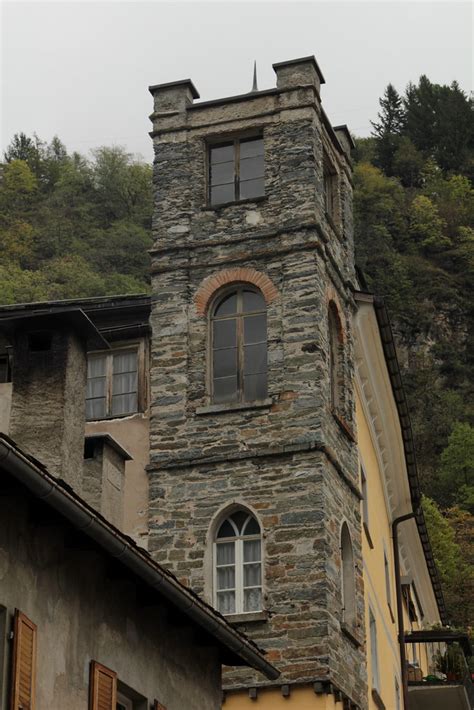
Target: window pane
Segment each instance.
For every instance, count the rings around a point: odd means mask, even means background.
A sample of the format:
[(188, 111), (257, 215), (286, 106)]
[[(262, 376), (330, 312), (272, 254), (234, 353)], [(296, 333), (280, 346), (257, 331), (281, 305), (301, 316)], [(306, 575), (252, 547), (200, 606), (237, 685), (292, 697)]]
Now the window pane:
[(267, 396), (267, 377), (266, 373), (259, 373), (261, 374), (249, 375), (244, 376), (244, 400), (250, 402), (265, 399)]
[(244, 525), (246, 521), (249, 516), (248, 512), (242, 510), (238, 510), (240, 511), (235, 512), (231, 517), (237, 527), (240, 535)]
[(113, 358), (113, 373), (115, 374), (128, 372), (132, 372), (137, 370), (137, 352), (125, 352), (123, 353), (115, 354)]
[(260, 562), (261, 548), (261, 540), (247, 540), (243, 542), (244, 550), (244, 562)]
[(223, 298), (215, 309), (214, 316), (217, 317), (225, 316), (235, 314), (237, 311), (237, 293), (232, 293)]
[(240, 199), (247, 199), (255, 197), (262, 196), (265, 194), (264, 179), (262, 178), (257, 178), (250, 180), (240, 181)]
[(235, 535), (235, 531), (231, 524), (229, 520), (225, 520), (220, 527), (217, 536), (217, 538), (229, 537), (234, 537)]
[(218, 611), (224, 614), (228, 614), (235, 613), (235, 592), (217, 592), (217, 605)]
[(255, 311), (266, 311), (266, 303), (262, 293), (246, 290), (244, 290), (243, 295), (243, 312), (245, 313)]
[(244, 565), (244, 587), (261, 586), (261, 564), (259, 563), (257, 564), (248, 564)]
[(222, 567), (217, 569), (217, 590), (230, 589), (235, 589), (235, 567)]
[(214, 379), (214, 402), (217, 403), (232, 402), (237, 400), (237, 376), (231, 376), (233, 377), (220, 378)]
[(250, 518), (245, 527), (245, 530), (243, 531), (243, 535), (250, 535), (259, 534), (260, 532), (260, 528), (254, 517)]
[(257, 178), (264, 178), (264, 163), (263, 156), (258, 156), (251, 158), (245, 159), (241, 159), (240, 166), (240, 180), (243, 181), (251, 180)]
[(234, 564), (235, 560), (235, 542), (229, 542), (227, 543), (217, 543), (216, 548), (217, 566), (221, 565)]
[(249, 316), (244, 316), (244, 343), (247, 344), (266, 342), (266, 314), (259, 314), (261, 315)]
[(129, 393), (137, 391), (137, 372), (129, 372), (131, 373), (113, 374), (113, 394), (115, 395)]
[(210, 147), (210, 160), (211, 164), (219, 163), (224, 162), (233, 161), (234, 157), (234, 148), (233, 143), (229, 143), (229, 144), (217, 147)]
[(234, 183), (226, 185), (211, 187), (210, 194), (210, 201), (212, 205), (220, 204), (227, 202), (231, 202), (235, 200), (235, 192)]
[(212, 186), (234, 183), (234, 162), (220, 163), (216, 165), (211, 165), (210, 177), (210, 181)]
[(130, 394), (113, 395), (112, 400), (112, 414), (115, 415), (123, 414), (132, 413), (137, 411), (137, 393), (128, 393)]
[(213, 368), (214, 378), (218, 378), (234, 376), (237, 371), (237, 348), (227, 348), (229, 349), (215, 350), (213, 354)]
[(88, 360), (88, 369), (87, 376), (88, 378), (104, 376), (105, 375), (106, 361), (106, 356), (99, 356), (97, 357), (90, 357)]
[(86, 401), (86, 417), (88, 420), (92, 420), (104, 418), (106, 415), (105, 402), (105, 398), (100, 398), (96, 399), (91, 399)]
[(213, 348), (228, 348), (236, 345), (236, 320), (232, 318), (231, 319), (217, 320), (213, 322)]
[(86, 398), (92, 398), (105, 396), (106, 377), (97, 377), (97, 378), (90, 379), (87, 381), (87, 385)]
[(244, 591), (244, 611), (248, 612), (257, 611), (261, 610), (262, 606), (261, 599), (261, 589), (250, 589)]
[(258, 138), (256, 139), (242, 140), (240, 143), (240, 156), (241, 160), (258, 155), (263, 155), (263, 138)]
[(248, 345), (244, 347), (244, 374), (247, 375), (257, 374), (266, 371), (267, 367), (267, 349), (266, 342), (258, 345)]

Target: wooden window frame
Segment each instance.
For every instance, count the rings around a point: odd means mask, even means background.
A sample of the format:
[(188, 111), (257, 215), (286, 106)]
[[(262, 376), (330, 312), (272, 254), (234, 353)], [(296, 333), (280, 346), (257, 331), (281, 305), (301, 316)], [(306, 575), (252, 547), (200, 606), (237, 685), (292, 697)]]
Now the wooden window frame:
[[(239, 534), (234, 523), (231, 519), (232, 515), (241, 509), (235, 509), (228, 516), (222, 519), (216, 529), (213, 544), (213, 602), (214, 606), (218, 611), (218, 591), (235, 592), (235, 611), (223, 615), (227, 616), (253, 614), (263, 611), (263, 584), (264, 580), (263, 569), (263, 537), (260, 524), (253, 514), (242, 509), (242, 512), (248, 513), (248, 517), (243, 527), (248, 524), (249, 519), (255, 520), (259, 526), (260, 530), (260, 534), (246, 535)], [(222, 544), (234, 543), (234, 561), (233, 566), (235, 570), (235, 588), (231, 589), (221, 590), (217, 590), (217, 568), (225, 565), (217, 565), (217, 545)], [(260, 584), (252, 587), (244, 587), (244, 564), (257, 564), (256, 562), (244, 563), (244, 541), (260, 540)], [(244, 589), (260, 589), (261, 599), (260, 609), (248, 611), (244, 611)], [(233, 528), (237, 530), (235, 537), (219, 538), (216, 537), (221, 526), (225, 521), (229, 521)]]
[[(207, 206), (213, 208), (244, 201), (248, 201), (259, 200), (265, 197), (265, 174), (263, 175), (264, 189), (262, 194), (249, 198), (240, 198), (240, 143), (254, 140), (264, 140), (263, 132), (256, 133), (252, 132), (250, 133), (241, 133), (237, 136), (221, 137), (208, 140), (206, 146), (207, 193)], [(211, 192), (212, 188), (211, 181), (211, 151), (216, 148), (229, 146), (233, 145), (234, 153), (234, 194), (233, 199), (222, 202), (213, 203), (211, 199)], [(265, 169), (265, 148), (263, 152), (264, 167)]]
[[(87, 353), (87, 360), (104, 356), (106, 360), (105, 373), (106, 386), (105, 393), (106, 414), (98, 419), (86, 418), (87, 422), (100, 421), (110, 419), (118, 419), (130, 416), (145, 411), (146, 407), (146, 389), (145, 384), (146, 380), (145, 365), (145, 344), (143, 340), (139, 342), (123, 343), (115, 345), (110, 350), (105, 350), (91, 351)], [(137, 409), (133, 411), (117, 414), (112, 414), (113, 378), (113, 361), (114, 355), (127, 352), (135, 352), (137, 355)]]
[(378, 692), (380, 691), (380, 672), (378, 656), (377, 622), (375, 614), (371, 606), (369, 604), (369, 637), (370, 647), (371, 669), (371, 683), (372, 689)]
[(116, 704), (120, 703), (125, 709), (126, 710), (133, 710), (133, 700), (127, 697), (120, 692), (118, 690), (117, 693)]
[[(265, 298), (261, 290), (251, 284), (244, 282), (234, 284), (218, 292), (213, 299), (209, 309), (208, 332), (208, 388), (211, 403), (221, 405), (252, 404), (264, 401), (268, 394), (268, 310)], [(214, 353), (214, 345), (213, 322), (224, 319), (236, 319), (237, 378), (236, 399), (216, 403), (214, 393), (214, 369), (213, 365)], [(244, 381), (244, 330), (243, 325), (244, 317), (265, 314), (267, 318), (265, 339), (254, 344), (266, 343), (266, 357), (267, 361), (266, 368), (266, 392), (263, 398), (256, 400), (245, 400)], [(245, 312), (240, 307), (243, 301), (243, 290), (252, 291), (260, 295), (266, 306), (261, 310)], [(214, 316), (215, 311), (224, 298), (235, 292), (237, 296), (237, 310), (235, 314), (219, 318)]]
[(101, 674), (110, 678), (112, 683), (111, 706), (110, 710), (116, 710), (117, 698), (117, 673), (100, 663), (92, 659), (90, 666), (89, 699), (89, 710), (98, 710), (99, 706), (99, 700), (98, 696), (99, 690), (99, 678)]
[(13, 631), (13, 639), (11, 697), (10, 710), (20, 710), (24, 707), (21, 692), (20, 682), (22, 657), (22, 630), (24, 626), (28, 627), (32, 634), (31, 663), (30, 686), (30, 700), (28, 710), (35, 710), (36, 700), (35, 696), (36, 682), (37, 629), (37, 626), (20, 610), (16, 609), (14, 614)]

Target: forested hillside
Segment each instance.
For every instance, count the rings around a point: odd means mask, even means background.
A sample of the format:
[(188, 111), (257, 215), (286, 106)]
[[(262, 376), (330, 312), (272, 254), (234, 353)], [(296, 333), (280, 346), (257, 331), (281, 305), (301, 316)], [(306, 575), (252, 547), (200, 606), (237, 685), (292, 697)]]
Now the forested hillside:
[[(412, 417), (421, 482), (426, 497), (425, 510), (453, 624), (466, 626), (474, 622), (474, 429), (472, 425), (474, 236), (474, 125), (472, 107), (458, 85), (438, 86), (422, 76), (417, 85), (409, 85), (402, 97), (391, 84), (385, 92), (371, 138), (356, 139), (354, 183), (355, 196), (356, 257), (369, 289), (384, 297), (392, 317)], [(16, 135), (5, 154), (0, 183), (0, 303), (139, 292), (147, 291), (152, 205), (151, 167), (119, 148), (97, 148), (90, 160), (74, 152), (71, 156), (57, 137), (48, 145), (35, 136)]]
[(410, 407), (422, 488), (426, 497), (424, 507), (437, 562), (442, 578), (449, 613), (454, 624), (466, 627), (474, 622), (474, 450), (473, 406), (474, 344), (472, 329), (474, 312), (474, 193), (472, 187), (474, 172), (474, 116), (468, 99), (454, 82), (450, 87), (435, 85), (422, 76), (417, 85), (409, 85), (402, 97), (391, 84), (380, 100), (380, 111), (371, 138), (356, 139), (355, 192), (356, 258), (371, 290), (384, 297), (392, 319)]

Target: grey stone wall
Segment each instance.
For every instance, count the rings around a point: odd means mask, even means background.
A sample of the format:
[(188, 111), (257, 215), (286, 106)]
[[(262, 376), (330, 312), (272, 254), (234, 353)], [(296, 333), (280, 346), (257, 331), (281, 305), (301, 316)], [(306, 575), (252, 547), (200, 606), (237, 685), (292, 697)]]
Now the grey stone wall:
[[(366, 704), (366, 681), (363, 649), (341, 632), (340, 524), (346, 518), (351, 531), (356, 565), (358, 625), (352, 632), (363, 641), (363, 601), (357, 454), (354, 442), (353, 359), (350, 326), (353, 304), (350, 285), (354, 278), (350, 161), (322, 116), (317, 81), (311, 61), (294, 66), (279, 67), (279, 89), (227, 101), (192, 105), (188, 86), (175, 87), (178, 97), (163, 110), (159, 87), (154, 89), (155, 192), (154, 247), (152, 254), (152, 324), (150, 494), (150, 551), (211, 602), (211, 524), (224, 505), (239, 501), (259, 514), (265, 538), (265, 620), (246, 624), (244, 629), (263, 646), (283, 673), (281, 682), (326, 678), (333, 681), (364, 708)], [(232, 267), (253, 268), (269, 277), (278, 291), (268, 307), (268, 375), (270, 403), (262, 408), (216, 410), (209, 406), (208, 323), (195, 304), (204, 279)], [(211, 209), (206, 202), (206, 140), (253, 129), (263, 130), (265, 157), (265, 198)], [(328, 301), (337, 302), (343, 327), (343, 400), (336, 417), (331, 410), (329, 376)], [(325, 153), (339, 173), (338, 212), (335, 225), (324, 213), (323, 162)], [(229, 673), (225, 683), (250, 685), (261, 682), (250, 672)]]
[(51, 472), (67, 481), (77, 492), (81, 493), (84, 436), (86, 371), (86, 345), (70, 331), (52, 332), (51, 349), (35, 351), (30, 348), (29, 334), (25, 332), (16, 334), (13, 353), (13, 384), (10, 419), (10, 435), (19, 444), (40, 460)]

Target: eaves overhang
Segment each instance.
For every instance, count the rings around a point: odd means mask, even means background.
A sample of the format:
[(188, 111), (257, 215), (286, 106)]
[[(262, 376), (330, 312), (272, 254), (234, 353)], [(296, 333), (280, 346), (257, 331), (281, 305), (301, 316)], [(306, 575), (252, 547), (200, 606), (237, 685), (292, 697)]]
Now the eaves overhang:
[(32, 495), (58, 512), (83, 534), (96, 542), (106, 553), (122, 564), (136, 577), (156, 591), (157, 595), (165, 598), (212, 638), (220, 650), (222, 662), (228, 665), (247, 665), (261, 672), (271, 680), (276, 680), (280, 672), (264, 658), (264, 652), (249, 639), (235, 629), (216, 611), (191, 590), (183, 586), (173, 574), (154, 561), (147, 551), (140, 547), (130, 538), (122, 533), (82, 499), (63, 481), (52, 476), (41, 463), (24, 452), (6, 434), (0, 434), (0, 469), (27, 488)]
[(432, 549), (421, 504), (421, 492), (417, 468), (414, 442), (408, 406), (397, 356), (395, 343), (388, 313), (383, 299), (375, 297), (371, 293), (355, 291), (354, 296), (356, 303), (369, 305), (373, 306), (391, 387), (397, 411), (400, 427), (412, 509), (415, 514), (416, 524), (439, 613), (442, 624), (448, 624), (448, 619), (441, 584)]

